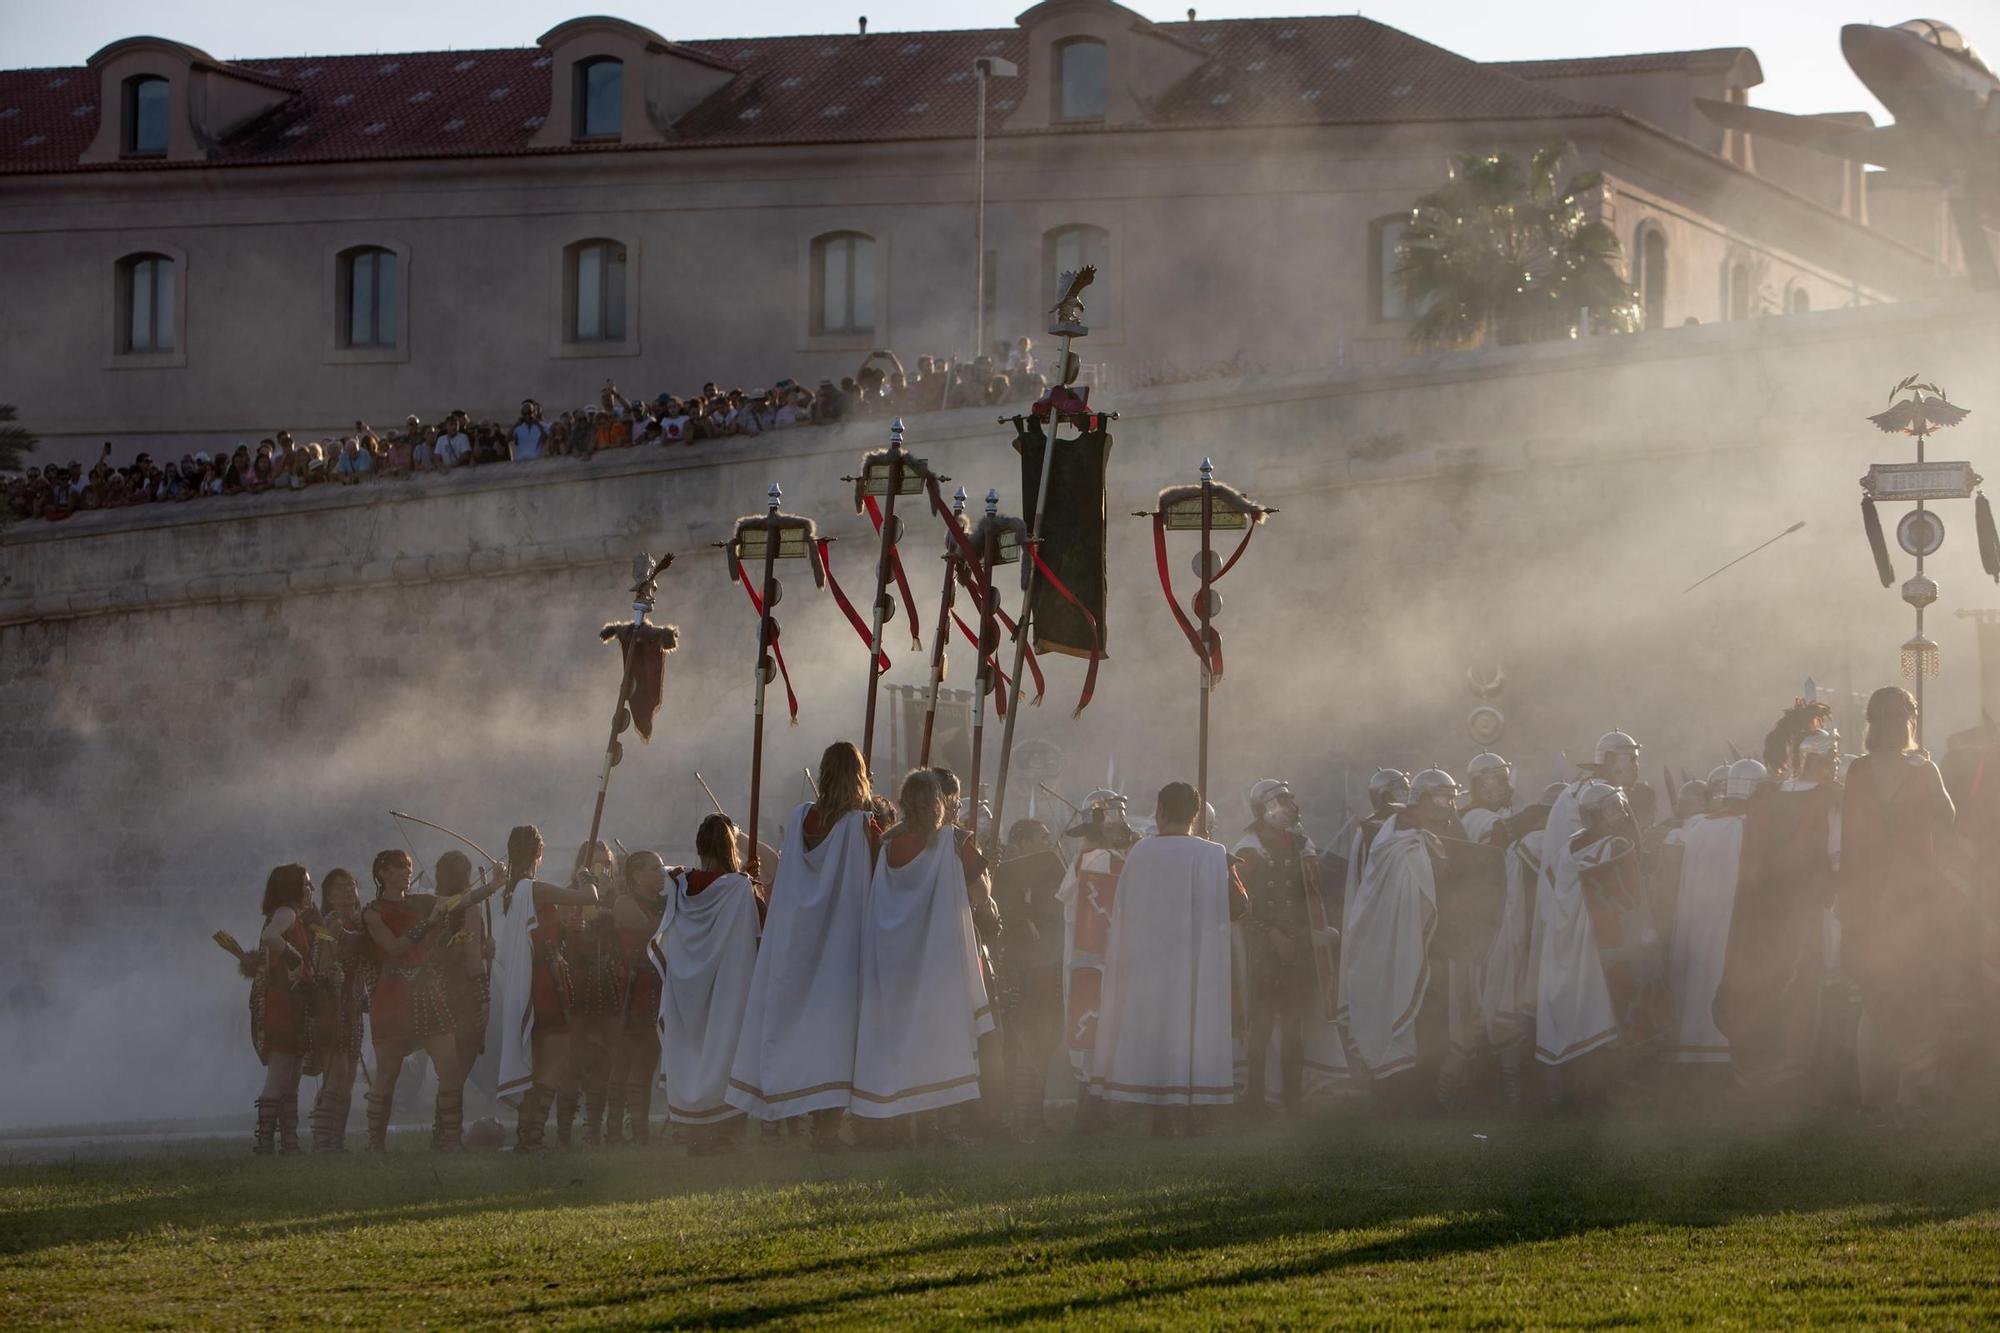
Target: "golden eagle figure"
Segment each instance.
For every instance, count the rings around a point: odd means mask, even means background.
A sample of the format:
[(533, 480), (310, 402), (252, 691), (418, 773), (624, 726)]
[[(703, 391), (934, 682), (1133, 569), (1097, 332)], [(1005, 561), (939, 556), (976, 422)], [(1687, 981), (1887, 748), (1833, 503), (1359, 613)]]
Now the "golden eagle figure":
[[(1950, 404), (1942, 390), (1933, 384), (1919, 383), (1916, 374), (1907, 377), (1890, 392), (1891, 408), (1867, 418), (1885, 433), (1900, 433), (1921, 438), (1936, 430), (1960, 424), (1969, 413), (1969, 409)], [(1909, 391), (1910, 396), (1902, 402), (1895, 402), (1896, 395)]]

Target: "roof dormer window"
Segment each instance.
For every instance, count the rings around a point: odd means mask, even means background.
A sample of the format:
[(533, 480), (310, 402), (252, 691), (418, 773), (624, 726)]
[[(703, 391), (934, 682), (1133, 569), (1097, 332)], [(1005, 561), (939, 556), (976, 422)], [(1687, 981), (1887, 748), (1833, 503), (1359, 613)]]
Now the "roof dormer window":
[(599, 57), (579, 61), (575, 67), (573, 126), (576, 140), (617, 139), (622, 135), (623, 62), (617, 58)]
[(123, 155), (129, 157), (164, 157), (168, 148), (168, 116), (170, 85), (166, 78), (142, 75), (125, 80), (123, 88)]
[(1089, 121), (1105, 119), (1108, 104), (1107, 49), (1103, 42), (1093, 38), (1073, 38), (1057, 44), (1055, 51), (1058, 69), (1055, 84), (1057, 98), (1056, 119), (1060, 121)]

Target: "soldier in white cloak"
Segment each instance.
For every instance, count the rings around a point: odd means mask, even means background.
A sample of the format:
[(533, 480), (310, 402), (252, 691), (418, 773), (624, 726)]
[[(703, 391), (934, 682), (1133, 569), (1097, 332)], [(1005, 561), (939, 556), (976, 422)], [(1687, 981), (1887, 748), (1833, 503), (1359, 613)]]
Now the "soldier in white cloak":
[(1543, 861), (1538, 882), (1533, 967), (1535, 974), (1535, 1055), (1542, 1065), (1558, 1068), (1610, 1046), (1620, 1033), (1571, 844), (1584, 823), (1578, 800), (1586, 784), (1596, 779), (1622, 791), (1639, 785), (1639, 744), (1628, 734), (1614, 730), (1599, 738), (1588, 776), (1566, 787), (1552, 805), (1542, 841)]
[(1348, 1025), (1356, 1054), (1373, 1081), (1378, 1110), (1410, 1112), (1434, 1108), (1447, 1044), (1445, 985), (1434, 981), (1433, 945), (1438, 919), (1438, 872), (1444, 855), (1440, 835), (1457, 836), (1457, 782), (1442, 770), (1428, 769), (1411, 779), (1407, 805), (1385, 819), (1371, 846), (1356, 895), (1348, 906), (1342, 953), (1342, 989), (1348, 1000)]
[(1494, 842), (1494, 829), (1512, 810), (1515, 798), (1512, 781), (1513, 766), (1498, 754), (1487, 752), (1474, 756), (1468, 767), (1466, 807), (1459, 814), (1468, 839), (1474, 842)]
[(720, 813), (704, 818), (695, 839), (700, 868), (670, 870), (664, 911), (647, 955), (662, 979), (659, 1018), (661, 1061), (658, 1079), (673, 1123), (690, 1127), (688, 1145), (691, 1156), (734, 1149), (742, 1112), (726, 1100), (730, 1072), (748, 1005), (764, 908), (757, 886), (741, 871), (738, 836), (734, 824)]
[[(1343, 955), (1352, 927), (1352, 910), (1373, 843), (1387, 821), (1408, 803), (1410, 796), (1410, 777), (1399, 769), (1381, 768), (1371, 775), (1367, 787), (1371, 812), (1357, 823), (1348, 842), (1339, 926)], [(1348, 996), (1346, 992), (1346, 970), (1342, 965), (1337, 986), (1335, 1019), (1350, 1070), (1365, 1072), (1365, 1065), (1354, 1057), (1352, 1035), (1347, 1026)]]
[(1729, 1042), (1714, 1022), (1713, 1006), (1724, 972), (1742, 864), (1748, 803), (1768, 777), (1764, 763), (1747, 757), (1729, 765), (1722, 801), (1709, 813), (1687, 820), (1681, 831), (1683, 850), (1669, 958), (1669, 987), (1673, 1008), (1673, 1024), (1664, 1056), (1672, 1063), (1688, 1065), (1729, 1065)]
[(1107, 1100), (1154, 1106), (1154, 1134), (1165, 1137), (1194, 1130), (1193, 1108), (1233, 1102), (1231, 921), (1248, 907), (1224, 846), (1192, 833), (1203, 804), (1193, 786), (1176, 781), (1162, 788), (1155, 807), (1156, 833), (1137, 844), (1126, 858), (1113, 910), (1092, 1065), (1092, 1090)]

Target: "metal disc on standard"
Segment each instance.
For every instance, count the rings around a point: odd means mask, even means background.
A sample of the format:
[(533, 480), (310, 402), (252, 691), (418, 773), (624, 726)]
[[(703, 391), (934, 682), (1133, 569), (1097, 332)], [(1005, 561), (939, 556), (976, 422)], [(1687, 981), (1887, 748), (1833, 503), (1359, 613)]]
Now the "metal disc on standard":
[(1897, 538), (1902, 550), (1913, 556), (1928, 558), (1940, 549), (1944, 536), (1944, 526), (1941, 519), (1935, 512), (1925, 509), (1914, 509), (1904, 516), (1897, 525)]

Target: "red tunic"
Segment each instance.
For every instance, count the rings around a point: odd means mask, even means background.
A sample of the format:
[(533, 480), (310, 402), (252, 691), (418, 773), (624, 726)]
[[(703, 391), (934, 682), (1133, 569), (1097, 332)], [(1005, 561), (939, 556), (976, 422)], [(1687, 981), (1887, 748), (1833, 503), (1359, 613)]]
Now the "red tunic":
[(303, 960), (294, 980), (289, 955), (281, 955), (273, 962), (269, 948), (265, 948), (266, 966), (252, 992), (253, 1019), (261, 1006), (261, 1023), (252, 1023), (260, 1060), (267, 1061), (271, 1054), (305, 1056), (311, 1048), (314, 1036), (312, 999), (314, 978), (312, 941), (303, 919), (297, 915), (281, 936)]
[[(431, 938), (427, 937), (397, 957), (379, 957), (379, 975), (369, 1002), (371, 1035), (374, 1044), (416, 1049), (435, 1035), (453, 1033), (454, 1025), (442, 979), (431, 956)], [(429, 913), (404, 901), (377, 898), (367, 906), (397, 938), (407, 937), (427, 920)]]
[(565, 1032), (569, 1024), (571, 999), (570, 973), (564, 947), (566, 908), (536, 907), (536, 926), (530, 936), (533, 949), (533, 1007), (535, 1031), (543, 1035)]
[(624, 1025), (628, 1031), (655, 1031), (659, 1018), (662, 988), (661, 977), (647, 954), (663, 913), (642, 908), (651, 919), (651, 926), (635, 929), (621, 926), (617, 931), (621, 964), (628, 981), (625, 992)]

